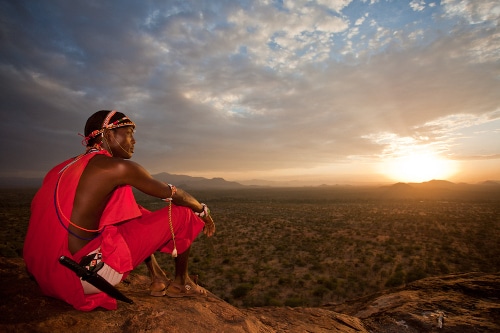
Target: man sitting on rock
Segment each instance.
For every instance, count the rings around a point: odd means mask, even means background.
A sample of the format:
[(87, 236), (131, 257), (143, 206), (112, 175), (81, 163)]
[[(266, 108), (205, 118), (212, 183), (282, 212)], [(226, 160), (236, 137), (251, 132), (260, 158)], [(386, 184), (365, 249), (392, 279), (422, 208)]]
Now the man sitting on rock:
[[(215, 233), (215, 225), (208, 208), (186, 192), (171, 185), (156, 180), (140, 165), (129, 160), (134, 152), (134, 140), (135, 124), (121, 112), (103, 110), (95, 113), (87, 121), (85, 128), (86, 152), (64, 162), (53, 168), (46, 176), (41, 187), (32, 201), (30, 221), (24, 246), (24, 258), (28, 270), (35, 278), (44, 294), (61, 299), (81, 310), (88, 311), (100, 306), (109, 309), (117, 309), (116, 300), (87, 282), (82, 280), (72, 271), (57, 261), (61, 256), (65, 256), (98, 273), (113, 285), (119, 284), (136, 266), (145, 261), (152, 277), (151, 294), (157, 296), (183, 297), (188, 296), (206, 296), (207, 291), (191, 280), (188, 274), (188, 257), (191, 244), (202, 230), (209, 237)], [(137, 204), (132, 191), (132, 186), (145, 194), (165, 200), (168, 206), (154, 212), (150, 212)], [(168, 280), (152, 255), (156, 251), (171, 253), (175, 260), (175, 277), (173, 281)]]

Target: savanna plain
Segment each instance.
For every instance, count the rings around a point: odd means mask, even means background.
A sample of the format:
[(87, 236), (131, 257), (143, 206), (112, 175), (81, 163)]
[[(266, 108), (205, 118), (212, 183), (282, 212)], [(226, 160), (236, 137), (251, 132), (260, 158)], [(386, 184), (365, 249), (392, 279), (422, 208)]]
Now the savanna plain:
[[(370, 188), (329, 187), (299, 188), (249, 188), (233, 190), (188, 190), (192, 194), (211, 208), (217, 227), (216, 235), (210, 239), (201, 234), (191, 248), (190, 273), (199, 275), (199, 283), (224, 300), (238, 307), (279, 306), (316, 306), (339, 303), (398, 286), (426, 277), (466, 272), (496, 273), (500, 271), (500, 199), (498, 189), (492, 196), (454, 195), (452, 199), (444, 197), (392, 198), (381, 196), (379, 190)], [(24, 238), (29, 220), (31, 200), (36, 190), (32, 189), (0, 190), (0, 255), (4, 257), (21, 257)], [(152, 211), (166, 206), (164, 202), (136, 193), (138, 202)], [(164, 270), (173, 275), (173, 261), (169, 254), (157, 253), (157, 259)], [(137, 273), (148, 275), (143, 263), (135, 269)]]

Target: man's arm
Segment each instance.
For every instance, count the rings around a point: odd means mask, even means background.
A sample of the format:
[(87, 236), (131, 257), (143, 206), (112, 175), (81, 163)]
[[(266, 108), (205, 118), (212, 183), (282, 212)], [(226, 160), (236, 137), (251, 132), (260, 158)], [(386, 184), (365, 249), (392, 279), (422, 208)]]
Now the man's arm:
[(130, 185), (136, 188), (142, 192), (149, 195), (162, 199), (172, 198), (172, 202), (177, 205), (191, 208), (194, 211), (199, 213), (203, 211), (203, 205), (191, 195), (182, 189), (177, 189), (176, 193), (172, 196), (172, 190), (169, 185), (153, 178), (149, 172), (139, 164), (129, 160), (117, 160), (118, 165), (115, 167), (118, 171), (116, 175), (117, 185)]
[[(131, 185), (144, 193), (161, 199), (171, 198), (173, 204), (187, 207), (198, 213), (203, 212), (204, 208), (200, 202), (187, 192), (178, 188), (177, 188), (174, 194), (170, 186), (153, 178), (149, 172), (139, 164), (129, 160), (118, 160), (117, 173), (118, 185)], [(215, 231), (215, 224), (210, 214), (201, 218), (207, 223), (204, 231), (207, 236), (212, 236)]]

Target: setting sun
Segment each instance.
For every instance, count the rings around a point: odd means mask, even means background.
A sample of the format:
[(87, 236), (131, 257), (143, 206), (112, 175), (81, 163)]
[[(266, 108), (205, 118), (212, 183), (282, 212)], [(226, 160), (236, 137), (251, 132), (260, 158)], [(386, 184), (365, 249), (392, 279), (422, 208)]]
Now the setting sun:
[(453, 161), (444, 159), (432, 153), (415, 153), (398, 158), (395, 158), (384, 162), (382, 172), (388, 177), (396, 181), (407, 182), (422, 182), (434, 179), (447, 179), (457, 171), (456, 163)]

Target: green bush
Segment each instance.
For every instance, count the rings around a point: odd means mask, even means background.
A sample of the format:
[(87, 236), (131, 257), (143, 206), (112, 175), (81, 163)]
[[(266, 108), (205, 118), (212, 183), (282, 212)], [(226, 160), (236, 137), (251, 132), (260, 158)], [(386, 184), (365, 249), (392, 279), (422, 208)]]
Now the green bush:
[(386, 287), (394, 287), (402, 285), (404, 282), (404, 277), (405, 279), (404, 273), (400, 270), (398, 270), (389, 278), (385, 284)]
[(248, 293), (253, 287), (251, 284), (247, 283), (243, 283), (238, 286), (231, 291), (232, 296), (237, 299), (245, 297)]
[(294, 307), (298, 307), (306, 305), (304, 300), (299, 297), (291, 297), (285, 300), (285, 306)]
[(419, 267), (414, 267), (407, 272), (406, 277), (406, 282), (409, 283), (426, 277), (426, 274), (423, 268)]
[(322, 297), (326, 294), (327, 294), (329, 290), (325, 287), (325, 286), (321, 285), (314, 289), (313, 294), (314, 296), (318, 297)]

